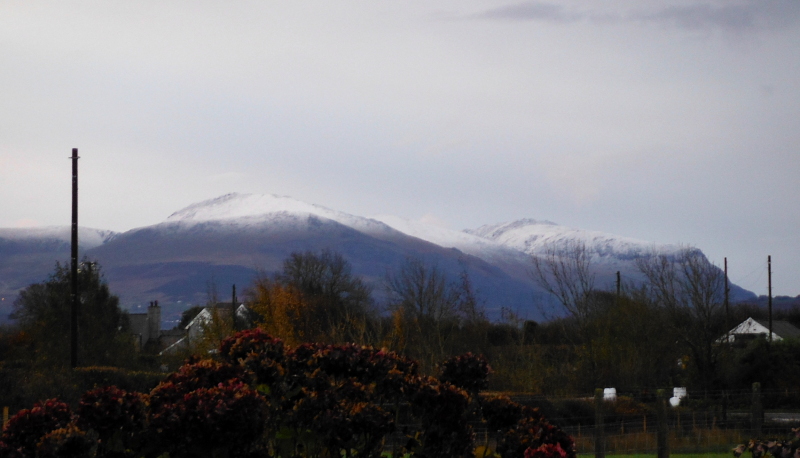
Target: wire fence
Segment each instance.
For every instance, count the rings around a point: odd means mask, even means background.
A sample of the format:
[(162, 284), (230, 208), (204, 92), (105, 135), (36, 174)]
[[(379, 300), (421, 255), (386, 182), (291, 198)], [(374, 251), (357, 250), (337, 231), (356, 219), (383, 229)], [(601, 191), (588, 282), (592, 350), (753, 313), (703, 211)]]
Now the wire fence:
[[(663, 393), (652, 392), (620, 393), (612, 400), (604, 400), (602, 390), (594, 395), (566, 397), (514, 394), (508, 394), (514, 401), (540, 409), (545, 418), (572, 436), (579, 455), (642, 454), (665, 456), (670, 453), (681, 454), (732, 453), (733, 448), (754, 439), (786, 438), (794, 427), (800, 426), (800, 389), (762, 392), (757, 383), (752, 390), (688, 392), (674, 408)], [(472, 422), (477, 450), (495, 450), (497, 432), (487, 430), (485, 423)], [(400, 423), (396, 432), (387, 437), (384, 451), (389, 452), (402, 448), (409, 440), (403, 433), (403, 426), (416, 427), (420, 425), (404, 425)], [(659, 434), (663, 434), (665, 447), (659, 454)]]
[[(750, 390), (687, 392), (673, 408), (664, 394), (648, 391), (616, 394), (612, 399), (604, 399), (602, 389), (593, 396), (574, 397), (512, 396), (515, 401), (538, 407), (551, 423), (558, 425), (573, 437), (578, 453), (582, 455), (613, 454), (657, 454), (659, 450), (659, 428), (664, 436), (668, 453), (729, 453), (736, 445), (747, 442), (752, 438), (786, 438), (794, 427), (800, 426), (800, 389), (762, 392), (758, 383)], [(663, 424), (659, 424), (659, 408), (663, 409)]]

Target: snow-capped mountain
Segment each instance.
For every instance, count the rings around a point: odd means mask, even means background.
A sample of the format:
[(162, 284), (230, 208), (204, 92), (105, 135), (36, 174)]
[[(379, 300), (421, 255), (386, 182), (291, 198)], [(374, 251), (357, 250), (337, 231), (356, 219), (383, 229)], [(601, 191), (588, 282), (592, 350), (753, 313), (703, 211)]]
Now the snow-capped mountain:
[(277, 216), (313, 216), (334, 221), (364, 233), (391, 235), (393, 231), (386, 225), (378, 221), (337, 211), (318, 205), (306, 203), (287, 196), (246, 194), (232, 193), (217, 198), (193, 204), (170, 215), (164, 223), (178, 223), (190, 225), (213, 221), (233, 226), (245, 227), (269, 222)]
[(632, 259), (655, 251), (661, 253), (675, 253), (681, 248), (677, 245), (667, 244), (661, 244), (595, 231), (571, 228), (548, 221), (540, 221), (532, 219), (521, 220), (493, 225), (485, 225), (473, 230), (465, 231), (482, 238), (488, 239), (531, 255), (543, 254), (550, 247), (562, 247), (572, 242), (580, 242), (597, 258), (602, 262), (603, 258), (626, 259)]
[[(461, 232), (445, 229), (419, 222), (414, 222), (395, 217), (380, 217), (379, 219), (401, 231), (446, 247), (453, 247), (487, 261), (502, 268), (512, 276), (518, 277), (521, 273), (530, 280), (531, 257), (546, 255), (548, 251), (568, 250), (577, 243), (585, 247), (590, 257), (590, 268), (595, 278), (595, 288), (612, 290), (618, 271), (626, 283), (635, 285), (645, 279), (635, 263), (638, 258), (655, 254), (675, 255), (687, 247), (674, 244), (662, 244), (601, 232), (573, 228), (546, 221), (528, 219), (483, 226)], [(731, 295), (734, 301), (754, 299), (755, 294), (732, 284)]]
[[(88, 251), (88, 255), (99, 260), (113, 289), (131, 291), (130, 297), (140, 301), (158, 299), (161, 303), (180, 297), (181, 301), (205, 302), (209, 281), (225, 284), (248, 285), (259, 271), (280, 271), (284, 259), (294, 251), (331, 249), (341, 253), (352, 265), (354, 273), (361, 276), (372, 286), (376, 297), (386, 296), (385, 277), (399, 271), (408, 258), (419, 258), (445, 272), (455, 280), (462, 269), (468, 269), (474, 283), (487, 297), (487, 308), (491, 314), (498, 315), (500, 307), (531, 303), (530, 279), (522, 275), (511, 275), (505, 266), (487, 261), (466, 251), (441, 246), (403, 232), (380, 221), (309, 204), (287, 197), (268, 195), (230, 194), (192, 205), (174, 213), (161, 223), (119, 234), (107, 243)], [(485, 244), (514, 255), (513, 251), (487, 240)], [(459, 233), (461, 237), (478, 240), (475, 236)]]
[[(223, 290), (233, 283), (245, 288), (257, 274), (280, 271), (284, 259), (294, 251), (331, 249), (340, 253), (352, 264), (354, 274), (362, 276), (374, 289), (376, 297), (386, 297), (385, 278), (398, 271), (409, 258), (419, 258), (454, 279), (466, 268), (491, 317), (498, 317), (501, 307), (509, 307), (532, 319), (542, 319), (542, 312), (553, 316), (558, 312), (544, 310), (550, 303), (530, 275), (531, 257), (541, 253), (548, 246), (580, 241), (590, 250), (598, 287), (604, 288), (618, 269), (627, 279), (636, 279), (635, 257), (654, 251), (669, 252), (679, 249), (674, 245), (662, 245), (598, 232), (569, 228), (549, 222), (526, 219), (507, 223), (482, 226), (473, 230), (457, 231), (392, 216), (362, 217), (303, 202), (286, 196), (243, 194), (234, 193), (194, 204), (175, 212), (161, 223), (120, 233), (84, 228), (80, 232), (81, 253), (100, 262), (112, 291), (121, 296), (122, 304), (135, 305), (158, 299), (162, 303), (204, 303), (214, 284)], [(54, 261), (68, 261), (70, 228), (0, 229), (0, 296), (10, 298), (30, 283), (44, 280), (52, 270)], [(752, 293), (733, 288), (746, 296)]]

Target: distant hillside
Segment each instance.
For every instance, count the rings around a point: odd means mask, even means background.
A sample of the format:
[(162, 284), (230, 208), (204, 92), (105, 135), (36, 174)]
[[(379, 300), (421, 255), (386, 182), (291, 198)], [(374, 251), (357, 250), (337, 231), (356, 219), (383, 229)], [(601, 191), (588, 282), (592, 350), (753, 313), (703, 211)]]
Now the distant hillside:
[[(341, 253), (352, 265), (354, 273), (365, 278), (379, 300), (385, 296), (384, 278), (399, 270), (407, 258), (414, 257), (436, 266), (454, 280), (466, 268), (491, 317), (498, 318), (502, 307), (507, 307), (530, 319), (538, 320), (561, 312), (530, 278), (531, 256), (539, 254), (547, 244), (563, 244), (570, 240), (582, 240), (593, 253), (592, 263), (598, 287), (611, 289), (613, 275), (618, 269), (629, 282), (640, 278), (633, 259), (655, 249), (668, 252), (678, 250), (675, 245), (663, 245), (527, 219), (464, 231), (455, 231), (389, 216), (365, 218), (275, 195), (229, 194), (189, 206), (174, 213), (162, 223), (121, 233), (82, 228), (80, 234), (81, 254), (99, 261), (112, 290), (120, 296), (123, 304), (134, 309), (155, 299), (166, 305), (204, 303), (213, 284), (223, 296), (234, 282), (242, 291), (259, 272), (270, 273), (279, 270), (284, 259), (293, 251), (331, 249)], [(0, 302), (0, 316), (8, 312), (10, 302), (20, 289), (31, 283), (45, 280), (57, 260), (67, 262), (69, 257), (69, 227), (35, 229), (0, 229), (0, 294), (7, 299)], [(755, 299), (754, 294), (735, 286), (735, 299)]]
[[(53, 270), (56, 262), (69, 262), (70, 252), (71, 229), (68, 225), (60, 227), (26, 228), (0, 228), (0, 324), (4, 321), (19, 290), (31, 284), (43, 281)], [(116, 233), (109, 231), (80, 227), (79, 232), (79, 250), (82, 252), (101, 245), (111, 239)]]

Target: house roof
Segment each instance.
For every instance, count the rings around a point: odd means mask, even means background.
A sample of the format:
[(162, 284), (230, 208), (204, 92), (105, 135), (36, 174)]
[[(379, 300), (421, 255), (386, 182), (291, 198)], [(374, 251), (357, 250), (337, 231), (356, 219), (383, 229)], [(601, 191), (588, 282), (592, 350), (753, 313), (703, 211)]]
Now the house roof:
[[(783, 338), (796, 338), (800, 337), (800, 330), (789, 322), (782, 320), (773, 320), (772, 330), (774, 334)], [(769, 320), (755, 320), (760, 324), (766, 329), (770, 328), (769, 327)]]
[(172, 344), (160, 352), (159, 351), (159, 356), (162, 355), (171, 353), (176, 351), (182, 347), (186, 346), (187, 344), (187, 338), (183, 337)]
[[(210, 310), (213, 308), (222, 315), (226, 315), (226, 319), (230, 317), (231, 302), (225, 303), (217, 303), (212, 306), (207, 306), (190, 321), (184, 328), (187, 330), (196, 325), (202, 323), (206, 324), (210, 322), (212, 318), (212, 314)], [(245, 304), (239, 304), (236, 311), (237, 317), (241, 317), (246, 309)]]
[[(718, 342), (734, 342), (737, 335), (769, 335), (769, 324), (768, 320), (756, 320), (752, 318), (748, 318), (731, 330), (718, 340)], [(781, 320), (773, 320), (772, 333), (773, 340), (782, 340), (786, 338), (800, 338), (800, 330), (789, 322)]]

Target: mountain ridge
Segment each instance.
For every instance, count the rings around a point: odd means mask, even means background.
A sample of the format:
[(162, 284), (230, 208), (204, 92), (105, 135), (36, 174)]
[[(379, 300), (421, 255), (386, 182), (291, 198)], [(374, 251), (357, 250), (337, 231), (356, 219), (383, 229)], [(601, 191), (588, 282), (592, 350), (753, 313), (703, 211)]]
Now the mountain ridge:
[[(79, 240), (82, 254), (99, 261), (103, 267), (110, 286), (131, 307), (153, 300), (167, 302), (203, 302), (210, 281), (248, 285), (256, 274), (280, 270), (284, 258), (294, 251), (330, 249), (340, 252), (352, 265), (355, 274), (365, 277), (378, 296), (385, 299), (384, 278), (398, 271), (408, 258), (419, 258), (442, 269), (451, 278), (457, 278), (461, 270), (468, 271), (484, 300), (490, 316), (498, 317), (502, 308), (512, 308), (531, 319), (555, 315), (552, 301), (531, 278), (531, 256), (540, 255), (546, 247), (580, 240), (592, 252), (597, 285), (607, 285), (618, 269), (624, 277), (636, 281), (641, 279), (633, 264), (636, 257), (657, 250), (672, 252), (680, 248), (676, 245), (654, 243), (605, 233), (571, 228), (548, 221), (528, 218), (458, 231), (393, 216), (363, 217), (300, 201), (287, 196), (232, 193), (192, 204), (173, 213), (162, 222), (119, 233), (81, 227)], [(8, 281), (0, 281), (0, 295), (9, 296), (32, 282), (42, 281), (49, 274), (56, 259), (68, 257), (69, 226), (27, 229), (0, 229), (0, 271)], [(44, 248), (26, 258), (24, 246), (33, 247), (38, 241)], [(25, 275), (14, 276), (14, 265), (24, 267)], [(756, 296), (737, 287), (736, 292), (741, 297)]]

